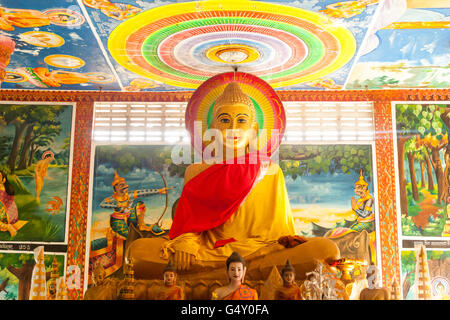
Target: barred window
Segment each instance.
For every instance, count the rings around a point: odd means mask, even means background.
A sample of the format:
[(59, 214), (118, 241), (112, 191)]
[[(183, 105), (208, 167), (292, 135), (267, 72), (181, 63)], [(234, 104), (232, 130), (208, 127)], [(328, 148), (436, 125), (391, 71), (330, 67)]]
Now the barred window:
[[(187, 103), (147, 103), (143, 104), (129, 103), (95, 103), (93, 140), (97, 142), (110, 143), (167, 143), (190, 142), (190, 137), (185, 129), (184, 116)], [(285, 108), (287, 121), (284, 141), (289, 143), (316, 142), (369, 142), (374, 140), (373, 106), (372, 102), (365, 101), (357, 102), (323, 102), (287, 101), (282, 103)]]
[(320, 102), (290, 101), (288, 102), (283, 102), (285, 109), (287, 121), (284, 141), (289, 142), (334, 142), (338, 141), (343, 142), (358, 142), (362, 141), (367, 142), (374, 141), (373, 103), (368, 101), (356, 102)]
[(97, 103), (95, 107), (93, 140), (99, 142), (139, 143), (146, 142), (153, 143), (157, 142), (166, 143), (173, 143), (185, 141), (190, 141), (187, 131), (185, 130), (184, 115), (186, 103), (155, 103), (137, 104), (131, 103), (127, 104), (123, 103)]

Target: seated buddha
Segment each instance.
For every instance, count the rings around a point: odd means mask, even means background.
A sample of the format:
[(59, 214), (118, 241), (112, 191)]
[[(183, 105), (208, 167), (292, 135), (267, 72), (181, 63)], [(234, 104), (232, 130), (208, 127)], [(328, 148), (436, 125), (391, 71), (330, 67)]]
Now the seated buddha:
[(222, 275), (223, 271), (214, 274), (213, 270), (220, 270), (228, 257), (235, 251), (239, 252), (247, 262), (247, 277), (251, 280), (266, 279), (274, 265), (282, 267), (288, 258), (300, 278), (315, 267), (317, 261), (331, 261), (340, 258), (339, 249), (333, 241), (320, 237), (308, 238), (306, 242), (291, 248), (286, 247), (279, 243), (279, 238), (296, 235), (292, 214), (282, 169), (268, 157), (259, 152), (255, 155), (251, 147), (258, 137), (258, 124), (253, 103), (249, 96), (244, 93), (237, 82), (231, 82), (225, 88), (223, 92), (215, 101), (212, 111), (211, 129), (215, 129), (211, 144), (216, 144), (210, 157), (203, 157), (202, 162), (189, 165), (185, 171), (184, 185), (167, 238), (141, 238), (132, 242), (128, 248), (130, 255), (135, 262), (135, 276), (152, 279), (157, 278), (170, 259), (180, 275), (194, 280), (198, 274), (203, 279), (217, 275)]
[(233, 252), (226, 261), (226, 274), (229, 282), (227, 285), (220, 287), (216, 289), (212, 292), (212, 300), (258, 300), (258, 296), (257, 291), (243, 284), (245, 276), (246, 270), (246, 265), (245, 261), (242, 257), (238, 252)]
[(274, 296), (275, 300), (303, 300), (303, 299), (300, 287), (295, 283), (295, 270), (288, 260), (287, 260), (285, 265), (281, 271), (281, 276), (283, 281), (283, 285), (276, 290)]

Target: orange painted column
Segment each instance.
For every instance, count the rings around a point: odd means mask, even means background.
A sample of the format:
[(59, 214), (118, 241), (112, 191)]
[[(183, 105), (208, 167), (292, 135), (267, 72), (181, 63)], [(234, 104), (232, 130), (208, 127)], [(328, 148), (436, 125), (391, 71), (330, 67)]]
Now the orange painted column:
[(390, 288), (394, 279), (399, 283), (401, 278), (399, 254), (398, 234), (396, 200), (396, 188), (394, 151), (393, 131), (395, 128), (392, 120), (391, 105), (390, 99), (381, 101), (374, 101), (375, 142), (377, 174), (378, 196), (379, 229), (382, 275), (383, 287)]
[[(73, 151), (70, 210), (67, 251), (67, 260), (66, 269), (71, 266), (79, 266), (80, 285), (78, 289), (69, 290), (69, 300), (78, 300), (83, 298), (85, 266), (87, 224), (88, 208), (89, 178), (91, 151), (92, 121), (93, 123), (93, 101), (77, 102), (76, 108), (74, 142)], [(66, 271), (66, 277), (71, 277), (69, 276)]]

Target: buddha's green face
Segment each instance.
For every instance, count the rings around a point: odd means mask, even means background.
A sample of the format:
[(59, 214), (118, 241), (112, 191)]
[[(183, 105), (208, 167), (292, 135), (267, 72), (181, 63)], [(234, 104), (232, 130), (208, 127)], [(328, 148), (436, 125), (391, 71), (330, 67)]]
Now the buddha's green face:
[(237, 102), (236, 104), (222, 105), (215, 110), (213, 120), (210, 127), (219, 130), (222, 134), (222, 146), (227, 149), (242, 150), (248, 146), (251, 140), (256, 134), (257, 124), (249, 106)]

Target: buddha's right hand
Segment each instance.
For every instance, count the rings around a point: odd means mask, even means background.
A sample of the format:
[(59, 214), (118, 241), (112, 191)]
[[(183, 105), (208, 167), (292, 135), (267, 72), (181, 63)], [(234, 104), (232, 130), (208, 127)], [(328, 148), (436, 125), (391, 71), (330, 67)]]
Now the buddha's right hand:
[(190, 268), (195, 260), (195, 256), (192, 254), (182, 251), (176, 250), (173, 254), (173, 263), (178, 271), (184, 271), (190, 269)]

